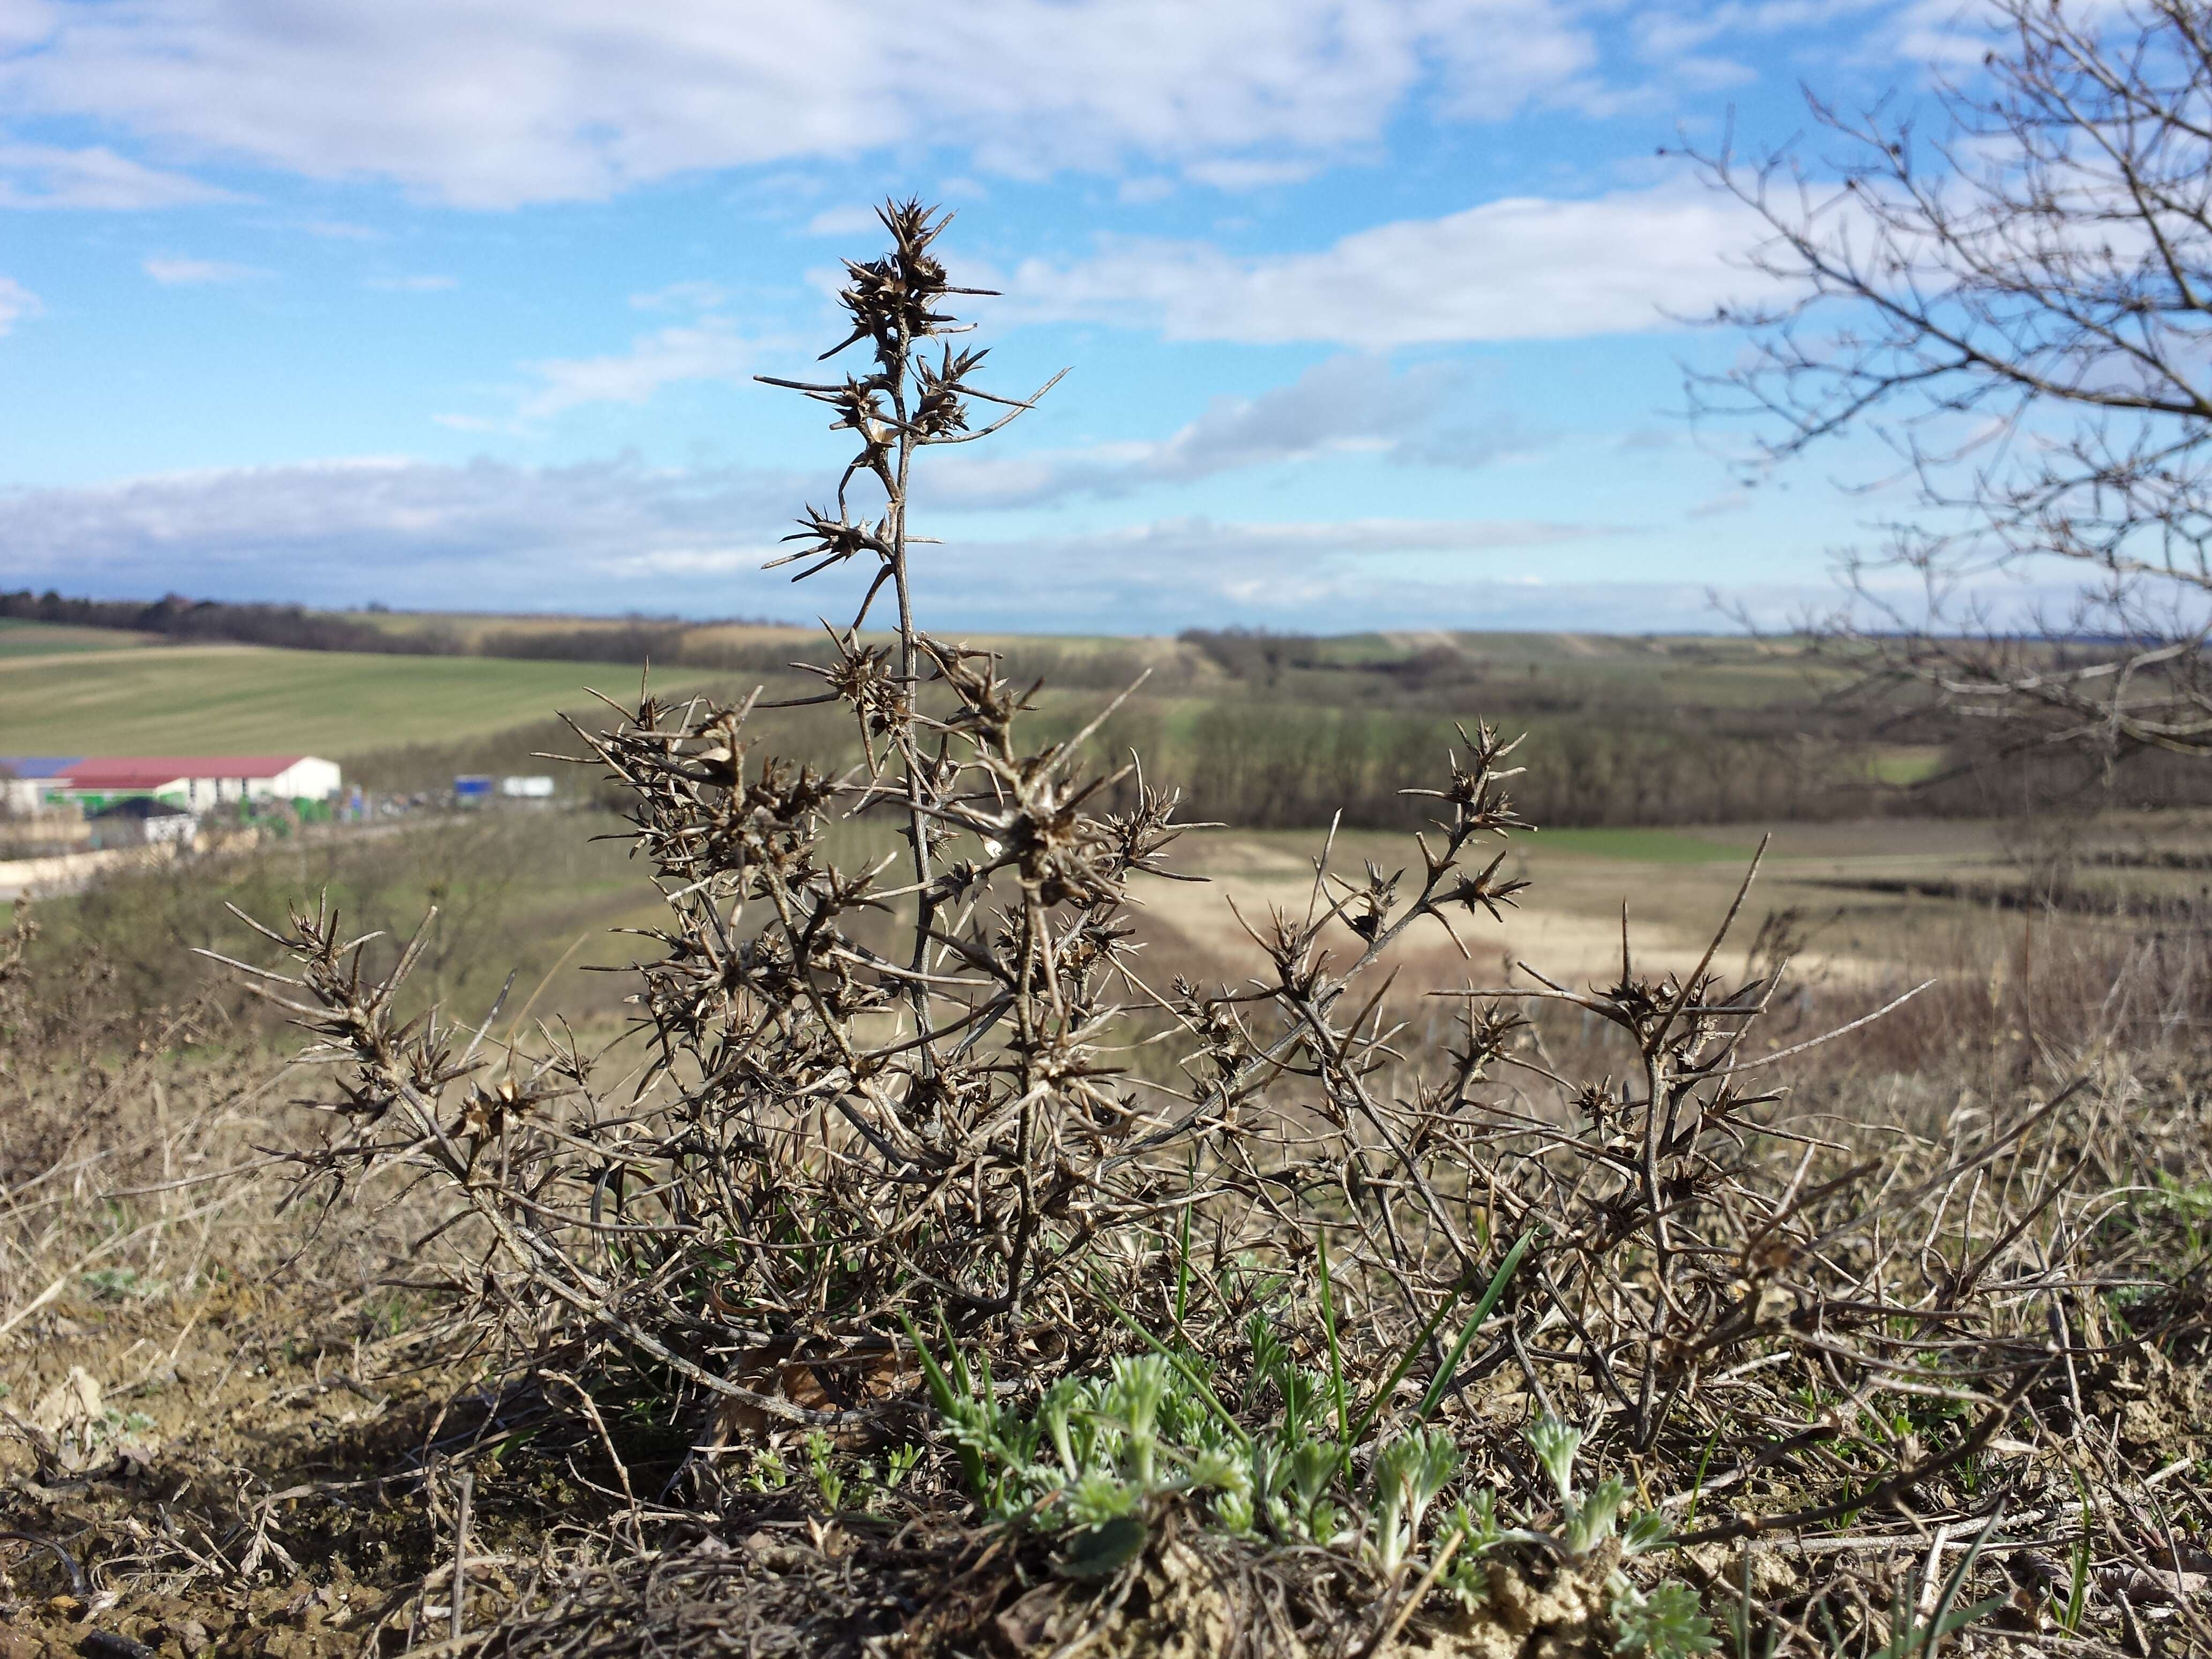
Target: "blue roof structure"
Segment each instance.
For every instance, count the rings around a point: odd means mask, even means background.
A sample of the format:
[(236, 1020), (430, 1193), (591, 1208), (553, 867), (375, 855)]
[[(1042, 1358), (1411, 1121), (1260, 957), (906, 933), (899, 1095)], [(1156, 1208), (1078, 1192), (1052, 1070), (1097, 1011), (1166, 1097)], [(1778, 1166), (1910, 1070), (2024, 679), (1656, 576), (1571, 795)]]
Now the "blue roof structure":
[(0, 756), (0, 767), (17, 779), (27, 780), (50, 778), (66, 775), (70, 769), (82, 763), (83, 757), (14, 757)]

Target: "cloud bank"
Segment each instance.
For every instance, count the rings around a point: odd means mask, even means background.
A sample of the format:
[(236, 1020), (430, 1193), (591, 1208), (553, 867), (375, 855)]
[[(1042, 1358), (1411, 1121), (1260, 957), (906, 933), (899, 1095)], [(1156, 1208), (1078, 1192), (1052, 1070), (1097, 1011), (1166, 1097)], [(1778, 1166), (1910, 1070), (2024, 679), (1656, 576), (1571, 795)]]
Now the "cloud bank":
[(1200, 417), (1164, 440), (1104, 445), (1082, 450), (972, 459), (959, 450), (937, 459), (918, 485), (919, 499), (930, 505), (963, 508), (1001, 508), (1044, 505), (1078, 497), (1119, 498), (1152, 486), (1188, 484), (1236, 470), (1363, 453), (1402, 462), (1471, 469), (1511, 453), (1534, 450), (1545, 441), (1495, 416), (1473, 428), (1437, 429), (1435, 422), (1468, 376), (1462, 365), (1434, 362), (1396, 372), (1380, 356), (1344, 356), (1323, 361), (1290, 383), (1248, 398), (1217, 398)]
[[(823, 480), (749, 468), (660, 470), (629, 459), (540, 468), (483, 461), (456, 467), (392, 458), (155, 476), (107, 486), (0, 492), (0, 544), (10, 549), (11, 581), (118, 595), (167, 592), (189, 570), (194, 590), (216, 597), (284, 597), (330, 605), (379, 598), (398, 605), (806, 615), (848, 604), (859, 572), (795, 588), (758, 567), (776, 552), (791, 504)], [(917, 551), (938, 614), (956, 624), (1159, 629), (1240, 619), (1335, 629), (1374, 623), (1480, 625), (1506, 586), (1525, 613), (1529, 557), (1620, 535), (1618, 526), (1537, 520), (1365, 519), (1342, 522), (1232, 523), (1188, 517), (1086, 534), (960, 538)], [(1561, 605), (1553, 622), (1598, 626), (1583, 597)]]
[[(86, 118), (131, 132), (170, 157), (238, 162), (323, 179), (380, 179), (457, 205), (483, 208), (597, 198), (673, 174), (927, 144), (963, 149), (984, 171), (1035, 177), (1064, 167), (1111, 171), (1131, 161), (1192, 168), (1192, 176), (1231, 189), (1293, 177), (1312, 158), (1377, 145), (1395, 114), (1417, 97), (1455, 119), (1499, 119), (1534, 101), (1584, 94), (1598, 53), (1588, 28), (1561, 0), (978, 0), (921, 13), (845, 0), (768, 9), (708, 0), (573, 0), (551, 7), (528, 0), (329, 0), (278, 19), (259, 0), (17, 0), (0, 19), (0, 105), (27, 118)], [(191, 191), (150, 174), (109, 191)], [(101, 153), (86, 151), (76, 167), (96, 172)]]
[(1170, 338), (1265, 343), (1326, 342), (1375, 350), (1418, 344), (1558, 339), (1646, 331), (1704, 313), (1743, 292), (1748, 279), (1732, 262), (1759, 240), (1759, 225), (1740, 204), (1691, 183), (1613, 193), (1586, 200), (1504, 198), (1437, 219), (1406, 220), (1357, 232), (1318, 252), (1237, 257), (1205, 242), (1109, 238), (1090, 258), (1062, 264), (1026, 260), (1006, 280), (1010, 316), (1029, 322), (1092, 321), (1158, 331)]
[[(402, 608), (840, 617), (872, 573), (847, 568), (798, 586), (760, 567), (778, 552), (792, 502), (821, 494), (821, 477), (738, 467), (655, 469), (630, 458), (556, 467), (369, 458), (150, 477), (94, 488), (0, 490), (0, 547), (8, 550), (5, 585), (147, 597), (181, 587), (207, 597), (353, 605), (374, 599)], [(1280, 522), (1224, 520), (1196, 514), (1076, 533), (994, 532), (920, 547), (915, 552), (933, 627), (963, 629), (1170, 633), (1188, 626), (1245, 624), (1332, 634), (1373, 628), (1712, 633), (1742, 614), (1782, 627), (1838, 601), (1824, 573), (1737, 586), (1723, 614), (1705, 581), (1635, 574), (1638, 550), (1653, 545), (1648, 526), (1557, 520), (1373, 518)], [(2073, 592), (2066, 570), (1998, 585), (1990, 595), (2002, 611), (2063, 613)], [(1917, 614), (1920, 590), (1901, 577), (1893, 597), (1906, 614)]]
[(101, 146), (75, 149), (48, 145), (0, 142), (0, 208), (91, 210), (120, 211), (148, 210), (237, 200), (234, 195), (181, 173), (148, 167)]

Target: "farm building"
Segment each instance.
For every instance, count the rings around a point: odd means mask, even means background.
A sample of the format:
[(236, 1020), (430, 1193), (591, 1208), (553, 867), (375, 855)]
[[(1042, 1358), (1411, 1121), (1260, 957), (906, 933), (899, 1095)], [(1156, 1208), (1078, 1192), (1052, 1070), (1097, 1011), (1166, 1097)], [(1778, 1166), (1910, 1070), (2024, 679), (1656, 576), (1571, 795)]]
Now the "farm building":
[(49, 757), (0, 757), (0, 803), (12, 814), (34, 814), (46, 804), (48, 784), (72, 763), (68, 759)]
[(90, 814), (91, 845), (94, 850), (171, 843), (191, 845), (197, 819), (190, 810), (147, 795), (123, 799)]
[(342, 774), (337, 763), (310, 756), (75, 757), (0, 756), (0, 773), (5, 773), (7, 805), (15, 811), (35, 811), (49, 805), (76, 804), (90, 814), (116, 802), (136, 798), (159, 799), (192, 812), (240, 800), (325, 801), (338, 793)]

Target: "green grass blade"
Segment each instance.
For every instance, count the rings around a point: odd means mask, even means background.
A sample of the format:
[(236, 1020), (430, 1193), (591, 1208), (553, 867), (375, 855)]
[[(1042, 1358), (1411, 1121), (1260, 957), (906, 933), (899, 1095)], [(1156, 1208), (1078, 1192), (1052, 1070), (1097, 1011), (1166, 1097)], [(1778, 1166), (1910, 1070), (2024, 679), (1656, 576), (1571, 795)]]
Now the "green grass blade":
[(1493, 1276), (1445, 1362), (1432, 1382), (1416, 1413), (1416, 1424), (1425, 1423), (1439, 1404), (1451, 1378), (1476, 1333), (1494, 1308), (1522, 1260), (1543, 1228), (1541, 1224), (1533, 1226), (1516, 1241)]
[(1693, 1480), (1690, 1501), (1681, 1529), (1686, 1532), (1693, 1528), (1703, 1494), (1704, 1484), (1710, 1462), (1723, 1430), (1717, 1425), (1709, 1438), (1700, 1455)]
[(930, 1352), (913, 1320), (902, 1310), (897, 1316), (912, 1344), (933, 1397), (941, 1413), (949, 1415), (957, 1397), (949, 1378)]
[(1973, 1566), (2003, 1517), (2007, 1504), (2000, 1500), (1944, 1583), (1920, 1648), (1920, 1659), (1932, 1659), (1942, 1638), (1954, 1631), (1987, 1615), (2005, 1601), (2000, 1596), (1953, 1613), (1954, 1605)]
[(1401, 1358), (1384, 1384), (1372, 1397), (1354, 1427), (1347, 1444), (1358, 1443), (1366, 1434), (1419, 1354), (1447, 1316), (1458, 1304), (1458, 1294), (1455, 1289), (1406, 1348)]

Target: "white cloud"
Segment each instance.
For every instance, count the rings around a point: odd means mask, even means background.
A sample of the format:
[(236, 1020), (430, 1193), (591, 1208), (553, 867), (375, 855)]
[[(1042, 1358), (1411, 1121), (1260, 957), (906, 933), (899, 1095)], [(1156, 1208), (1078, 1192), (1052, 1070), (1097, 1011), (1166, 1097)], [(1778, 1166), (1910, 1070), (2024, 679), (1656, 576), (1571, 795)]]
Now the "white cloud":
[(239, 264), (185, 257), (156, 257), (145, 258), (142, 268), (153, 281), (166, 286), (187, 286), (227, 284), (259, 278), (270, 274), (262, 269)]
[(1003, 280), (1014, 315), (1028, 321), (1091, 320), (1158, 329), (1170, 337), (1264, 343), (1334, 342), (1375, 350), (1415, 343), (1577, 337), (1665, 327), (1670, 316), (1694, 315), (1744, 291), (1752, 280), (1728, 262), (1759, 240), (1757, 222), (1735, 201), (1691, 185), (1670, 185), (1579, 200), (1515, 198), (1486, 204), (1440, 219), (1401, 221), (1358, 232), (1319, 252), (1237, 258), (1207, 243), (1106, 238), (1091, 257), (1061, 266), (1032, 259)]
[(1466, 376), (1463, 368), (1443, 363), (1422, 364), (1396, 374), (1382, 358), (1346, 355), (1317, 364), (1292, 382), (1249, 398), (1217, 398), (1200, 417), (1164, 440), (1095, 446), (1088, 449), (971, 459), (957, 450), (932, 466), (921, 488), (929, 504), (969, 508), (1033, 506), (1078, 495), (1118, 497), (1149, 486), (1188, 483), (1237, 469), (1362, 453), (1430, 465), (1475, 466), (1534, 441), (1497, 420), (1477, 430), (1432, 430), (1433, 422)]
[(417, 293), (447, 291), (458, 286), (457, 279), (448, 275), (425, 274), (422, 275), (372, 276), (365, 280), (364, 286), (380, 291)]
[(1310, 158), (1285, 161), (1236, 158), (1194, 162), (1183, 169), (1185, 178), (1224, 191), (1236, 192), (1302, 182), (1318, 171), (1317, 163)]
[(112, 0), (23, 9), (0, 34), (0, 105), (20, 116), (99, 120), (179, 155), (243, 161), (324, 179), (380, 178), (454, 204), (482, 207), (597, 197), (684, 172), (856, 154), (917, 143), (966, 150), (979, 170), (1033, 178), (1056, 169), (1247, 161), (1270, 167), (1376, 145), (1409, 104), (1432, 100), (1460, 118), (1491, 119), (1570, 89), (1595, 63), (1595, 45), (1565, 0), (975, 0), (917, 19), (857, 0), (772, 9), (689, 0), (641, 7), (628, 0), (483, 0), (462, 9), (439, 0), (326, 0), (279, 27), (260, 0)]
[(185, 175), (149, 167), (103, 147), (73, 149), (39, 144), (0, 142), (0, 208), (134, 210), (162, 209), (240, 199), (234, 195)]
[(874, 210), (867, 206), (850, 204), (823, 210), (815, 214), (804, 227), (805, 234), (814, 236), (845, 236), (880, 231), (881, 223)]
[(629, 602), (605, 578), (613, 562), (642, 550), (773, 541), (788, 501), (801, 495), (805, 480), (760, 471), (656, 470), (630, 459), (539, 469), (481, 460), (458, 466), (373, 458), (160, 475), (99, 486), (0, 491), (0, 539), (21, 580), (58, 582), (71, 590), (155, 593), (175, 587), (187, 571), (197, 590), (228, 595), (359, 599), (365, 571), (386, 586), (387, 596), (519, 605), (558, 601), (618, 611)]
[(44, 307), (35, 295), (11, 279), (0, 276), (0, 337), (8, 334), (16, 321), (23, 318), (39, 314)]
[(723, 305), (728, 297), (725, 289), (713, 283), (699, 279), (672, 283), (657, 289), (629, 295), (629, 304), (635, 308), (644, 310), (713, 310)]
[(2002, 10), (1958, 7), (1941, 0), (1909, 0), (1893, 21), (1891, 36), (1885, 43), (1897, 58), (1937, 74), (1960, 74), (1979, 64), (2005, 31)]
[[(820, 477), (744, 468), (662, 470), (628, 459), (550, 467), (357, 459), (142, 477), (96, 487), (0, 490), (0, 545), (9, 549), (11, 582), (89, 593), (149, 595), (185, 586), (209, 597), (490, 609), (836, 615), (871, 573), (836, 571), (798, 588), (757, 567), (776, 550), (793, 501), (819, 495)], [(1374, 627), (1709, 629), (1719, 624), (1702, 581), (1629, 581), (1617, 575), (1624, 543), (1649, 544), (1643, 526), (1534, 520), (1362, 519), (1268, 524), (1186, 517), (1077, 534), (956, 539), (915, 552), (932, 624), (945, 632), (988, 628), (1152, 630), (1241, 622), (1329, 631)], [(1734, 595), (1775, 623), (1835, 597), (1816, 570)], [(2035, 599), (2063, 611), (2066, 588), (2012, 591), (2012, 609)]]
[[(1522, 566), (1575, 544), (1601, 542), (1624, 532), (1613, 526), (1532, 520), (1362, 519), (1337, 522), (1239, 523), (1194, 516), (1097, 532), (988, 540), (954, 538), (917, 554), (938, 611), (961, 627), (1092, 627), (1109, 617), (1118, 629), (1158, 631), (1238, 620), (1334, 630), (1372, 625), (1480, 625), (1474, 619), (1496, 613), (1500, 585), (1540, 586)], [(677, 546), (623, 556), (614, 568), (626, 579), (648, 584), (710, 575), (738, 580), (768, 548), (734, 542), (713, 550)], [(1587, 588), (1577, 601), (1549, 594), (1552, 627), (1591, 612)], [(1618, 602), (1617, 617), (1624, 626), (1632, 607)]]
[[(742, 332), (720, 309), (731, 297), (724, 288), (706, 280), (684, 280), (629, 295), (629, 305), (637, 311), (690, 313), (692, 319), (635, 337), (626, 350), (585, 358), (539, 360), (523, 366), (538, 384), (519, 404), (516, 413), (527, 422), (588, 404), (608, 402), (641, 406), (666, 386), (695, 381), (736, 381), (749, 376), (759, 357), (762, 341)], [(507, 430), (512, 423), (491, 422), (470, 422), (465, 416), (437, 416), (432, 418), (460, 429)]]
[[(837, 572), (794, 592), (781, 574), (759, 571), (815, 477), (745, 468), (659, 470), (630, 459), (537, 469), (485, 460), (450, 466), (401, 459), (359, 459), (148, 477), (98, 487), (0, 491), (0, 544), (10, 548), (12, 580), (85, 592), (149, 594), (174, 588), (183, 570), (198, 593), (324, 603), (361, 600), (365, 571), (389, 603), (618, 611), (637, 607), (714, 614), (838, 609), (868, 573)], [(953, 543), (920, 550), (935, 614), (950, 627), (1006, 623), (1176, 628), (1237, 614), (1275, 621), (1319, 622), (1349, 604), (1395, 605), (1397, 622), (1439, 623), (1439, 581), (1463, 583), (1448, 614), (1475, 615), (1486, 582), (1529, 574), (1525, 562), (1619, 533), (1607, 526), (1521, 520), (1358, 520), (1342, 523), (1236, 524), (1188, 517), (1085, 535)], [(1412, 597), (1399, 592), (1409, 568), (1431, 588)]]
[(664, 386), (686, 381), (743, 380), (757, 359), (757, 344), (724, 318), (708, 315), (690, 325), (672, 326), (637, 338), (627, 351), (590, 358), (544, 360), (527, 366), (540, 381), (539, 388), (524, 399), (518, 412), (531, 419), (550, 416), (594, 402), (642, 405)]

